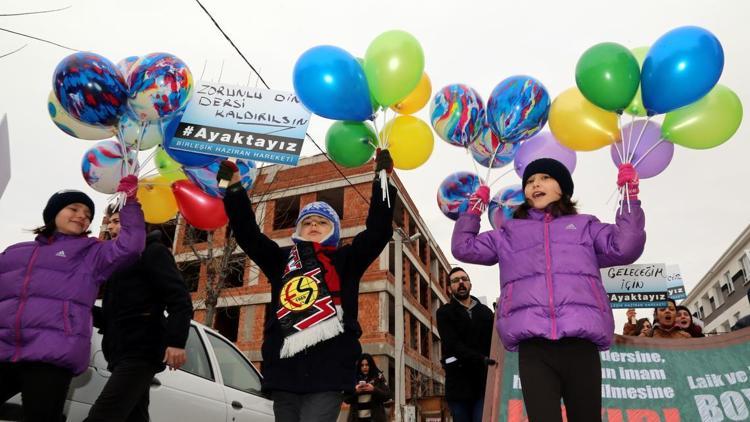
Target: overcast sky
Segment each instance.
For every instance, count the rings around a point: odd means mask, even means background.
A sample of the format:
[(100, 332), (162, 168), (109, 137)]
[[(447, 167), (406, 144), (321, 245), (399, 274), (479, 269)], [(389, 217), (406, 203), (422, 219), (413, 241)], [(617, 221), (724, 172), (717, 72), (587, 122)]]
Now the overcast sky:
[[(389, 28), (409, 31), (420, 41), (425, 53), (425, 68), (435, 89), (451, 83), (465, 83), (477, 89), (486, 100), (494, 86), (509, 75), (528, 74), (542, 81), (553, 98), (574, 84), (574, 69), (581, 52), (599, 42), (614, 41), (632, 48), (652, 44), (660, 35), (677, 26), (700, 25), (712, 31), (722, 42), (726, 62), (720, 82), (734, 90), (746, 106), (750, 106), (749, 3), (741, 0), (707, 1), (689, 0), (608, 2), (598, 1), (375, 1), (228, 1), (206, 0), (202, 1), (273, 89), (292, 91), (292, 68), (299, 54), (313, 46), (323, 44), (337, 45), (361, 57), (372, 39)], [(639, 263), (679, 263), (688, 288), (697, 282), (750, 221), (748, 124), (744, 123), (732, 140), (713, 150), (699, 151), (677, 147), (670, 167), (656, 178), (641, 181), (641, 196), (646, 216), (647, 244)], [(2, 1), (0, 14), (56, 8), (70, 3), (71, 9), (52, 14), (0, 18), (0, 27), (48, 39), (73, 48), (97, 52), (115, 62), (124, 57), (162, 51), (177, 55), (190, 66), (197, 80), (206, 64), (204, 80), (217, 80), (223, 63), (222, 82), (245, 84), (251, 72), (193, 0), (131, 0), (127, 2), (108, 0)], [(53, 69), (70, 51), (0, 31), (0, 54), (28, 45), (16, 54), (0, 59), (0, 114), (8, 113), (11, 140), (12, 180), (0, 202), (0, 249), (33, 236), (25, 230), (41, 224), (41, 211), (50, 194), (62, 188), (78, 188), (96, 198), (99, 219), (107, 197), (87, 187), (80, 173), (81, 154), (94, 143), (69, 137), (52, 125), (46, 110)], [(429, 229), (451, 261), (449, 242), (453, 223), (441, 214), (434, 200), (438, 182), (453, 171), (474, 169), (465, 152), (436, 139), (435, 151), (427, 164), (413, 171), (398, 171)], [(617, 174), (606, 149), (578, 154), (578, 166), (574, 174), (575, 196), (582, 212), (594, 214), (604, 221), (614, 221), (613, 207), (607, 204)], [(474, 282), (474, 294), (492, 299), (498, 295), (497, 267), (466, 266)], [(322, 145), (330, 121), (315, 116), (308, 131)], [(493, 189), (520, 182), (514, 173), (501, 180)], [(316, 154), (316, 148), (308, 141), (302, 155)], [(618, 310), (618, 332), (624, 318)], [(427, 109), (417, 115), (427, 121)], [(483, 229), (491, 228), (483, 218)]]

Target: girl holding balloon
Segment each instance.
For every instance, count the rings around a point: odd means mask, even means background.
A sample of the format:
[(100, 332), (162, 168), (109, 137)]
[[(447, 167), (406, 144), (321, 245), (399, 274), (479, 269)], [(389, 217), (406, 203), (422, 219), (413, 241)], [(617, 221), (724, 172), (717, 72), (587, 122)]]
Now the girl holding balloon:
[(87, 369), (90, 356), (89, 350), (92, 332), (92, 308), (100, 286), (114, 271), (135, 261), (143, 249), (145, 242), (145, 225), (140, 205), (136, 198), (137, 178), (131, 175), (122, 179), (117, 190), (127, 194), (127, 202), (121, 211), (122, 232), (116, 240), (102, 241), (88, 235), (94, 212), (94, 203), (85, 193), (73, 190), (60, 191), (51, 196), (43, 212), (44, 225), (33, 231), (37, 236), (34, 241), (18, 243), (7, 248), (0, 256), (0, 405), (20, 392), (22, 396), (25, 421), (51, 421), (60, 419), (71, 379)]
[(453, 230), (452, 253), (461, 262), (486, 265), (501, 265), (501, 297), (498, 305), (496, 327), (506, 350), (519, 352), (519, 368), (523, 395), (530, 421), (562, 421), (560, 400), (564, 400), (568, 421), (600, 421), (601, 395), (601, 366), (598, 351), (609, 349), (614, 331), (613, 315), (598, 270), (603, 267), (631, 264), (641, 255), (645, 244), (644, 215), (638, 200), (638, 177), (633, 167), (627, 164), (620, 167), (617, 185), (628, 186), (631, 212), (618, 213), (615, 224), (605, 224), (593, 216), (578, 213), (572, 197), (574, 185), (569, 170), (557, 160), (542, 157), (525, 166), (522, 177), (525, 200), (513, 217), (494, 230), (479, 234), (480, 218), (489, 201), (489, 188), (483, 185), (470, 197), (468, 210), (459, 217)]

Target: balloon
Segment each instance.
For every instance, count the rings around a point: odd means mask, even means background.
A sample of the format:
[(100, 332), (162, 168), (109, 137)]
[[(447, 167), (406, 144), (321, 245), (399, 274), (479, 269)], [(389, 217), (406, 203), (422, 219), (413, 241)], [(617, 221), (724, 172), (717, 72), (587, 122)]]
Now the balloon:
[(421, 79), (416, 87), (408, 96), (392, 106), (391, 109), (401, 114), (412, 114), (422, 109), (429, 101), (431, 96), (432, 88), (430, 79), (426, 73), (423, 73)]
[(390, 106), (402, 100), (417, 87), (423, 74), (424, 66), (424, 57), (422, 49), (418, 41), (409, 33), (399, 30), (391, 30), (381, 34), (373, 40), (367, 49), (364, 58), (364, 69), (369, 89), (379, 104), (386, 106)]
[(619, 44), (610, 42), (605, 42), (596, 45), (586, 50), (577, 62), (575, 74), (577, 86), (584, 96), (592, 103), (606, 110), (620, 112), (629, 104), (635, 95), (640, 83), (640, 67), (636, 58), (627, 48)]
[[(647, 115), (647, 112), (643, 105), (641, 86), (639, 85), (638, 89), (630, 104), (623, 110), (630, 115), (643, 117)], [(640, 69), (642, 66), (649, 48), (648, 46), (633, 48), (631, 52), (637, 61)]]
[(98, 143), (84, 153), (81, 166), (82, 174), (87, 184), (97, 191), (102, 193), (109, 194), (115, 193), (120, 180), (129, 174), (128, 169), (135, 162), (137, 162), (137, 154), (133, 151), (127, 150), (128, 161), (126, 162), (125, 157), (126, 153), (119, 142), (111, 140), (105, 140)]
[[(163, 142), (162, 121), (148, 121), (142, 122), (129, 113), (124, 113), (118, 125), (118, 138), (124, 142), (129, 147), (135, 148), (140, 138), (140, 151), (148, 150)], [(143, 136), (141, 137), (142, 127), (143, 129)]]
[(181, 60), (175, 56), (167, 53), (152, 53), (140, 58), (132, 67), (128, 76), (128, 105), (137, 118), (144, 121), (149, 120), (156, 120), (171, 116), (186, 107), (193, 90), (193, 77), (187, 65)]
[(293, 81), (295, 93), (305, 107), (314, 113), (325, 118), (337, 120), (349, 120), (362, 121), (370, 118), (373, 113), (373, 108), (364, 71), (354, 56), (339, 47), (325, 45), (314, 47), (306, 51), (298, 58), (293, 71)]
[(171, 182), (187, 179), (187, 177), (182, 170), (181, 165), (170, 157), (164, 149), (160, 146), (158, 148), (154, 158), (154, 163), (159, 174)]
[(413, 116), (405, 115), (395, 117), (395, 118), (387, 122), (381, 133), (381, 138), (386, 140), (395, 168), (407, 170), (414, 169), (425, 163), (432, 153), (434, 145), (434, 140), (432, 132), (427, 124), (421, 120)]
[(525, 195), (522, 186), (519, 184), (502, 188), (490, 201), (488, 209), (488, 218), (492, 227), (499, 230), (505, 222), (512, 219), (514, 213), (525, 201)]
[(453, 84), (442, 88), (435, 96), (430, 106), (431, 124), (440, 138), (453, 145), (465, 147), (481, 133), (483, 123), (485, 119), (485, 111), (483, 101), (479, 94), (469, 86), (461, 84)]
[(626, 142), (618, 142), (610, 147), (610, 152), (613, 163), (618, 167), (621, 163), (620, 154), (626, 154), (632, 158), (628, 161), (635, 165), (639, 178), (644, 179), (653, 177), (661, 173), (671, 162), (674, 151), (674, 144), (661, 140), (661, 128), (657, 122), (640, 120), (624, 126), (622, 132)]
[(672, 142), (687, 148), (700, 149), (706, 149), (715, 147), (725, 142), (732, 137), (739, 127), (743, 116), (743, 108), (739, 98), (732, 90), (718, 83), (706, 96), (694, 103), (666, 114), (662, 127), (662, 136)]
[(526, 166), (533, 161), (542, 158), (551, 158), (556, 160), (563, 164), (569, 171), (572, 175), (575, 169), (577, 161), (576, 152), (560, 144), (552, 133), (544, 131), (538, 134), (526, 141), (522, 143), (515, 157), (514, 164), (514, 168), (517, 175), (522, 178)]
[(502, 142), (492, 131), (488, 123), (483, 124), (482, 134), (469, 144), (469, 149), (475, 161), (485, 167), (490, 167), (491, 163), (493, 168), (500, 168), (512, 162), (521, 144), (519, 143), (510, 143)]
[(134, 64), (139, 60), (140, 56), (129, 56), (124, 58), (117, 62), (116, 66), (120, 72), (125, 78), (127, 81), (127, 77)]
[(203, 167), (217, 160), (216, 156), (192, 152), (184, 151), (172, 148), (175, 133), (181, 120), (181, 116), (179, 114), (169, 122), (164, 129), (164, 140), (162, 146), (168, 155), (174, 160), (186, 167)]
[(53, 87), (57, 98), (64, 109), (74, 118), (87, 124), (99, 126), (115, 126), (119, 120), (120, 115), (126, 111), (127, 93), (124, 79), (113, 63), (98, 54), (87, 52), (78, 52), (65, 57), (56, 67), (53, 78)]
[(710, 32), (702, 28), (693, 26), (686, 26), (671, 30), (659, 38), (650, 48), (643, 64), (641, 80), (643, 103), (649, 114), (665, 113), (695, 102), (709, 92), (718, 81), (723, 69), (724, 61), (723, 49), (718, 39)]
[(100, 140), (110, 138), (115, 134), (115, 128), (110, 126), (96, 126), (85, 124), (74, 118), (64, 110), (57, 99), (53, 89), (48, 97), (48, 112), (54, 124), (61, 130), (69, 135), (80, 139), (89, 140)]
[(573, 87), (563, 92), (555, 99), (550, 108), (549, 122), (551, 131), (560, 144), (577, 151), (592, 151), (612, 143), (620, 139), (616, 114), (602, 109), (589, 102), (580, 92), (577, 88)]
[(547, 121), (550, 105), (550, 100), (546, 89), (541, 83), (532, 77), (520, 75), (510, 77), (500, 82), (493, 90), (488, 101), (487, 112), (487, 119), (493, 131), (505, 142), (517, 142), (527, 139), (541, 130)]
[(152, 224), (159, 224), (164, 223), (174, 218), (178, 208), (175, 198), (170, 188), (171, 181), (160, 175), (155, 175), (140, 180), (138, 186), (137, 197), (143, 210), (145, 221)]
[(375, 151), (376, 146), (378, 142), (376, 133), (368, 123), (347, 121), (338, 121), (330, 126), (326, 134), (326, 149), (331, 158), (337, 163), (345, 167), (357, 167), (362, 165), (371, 159)]
[[(221, 160), (218, 160), (204, 167), (184, 168), (184, 172), (189, 180), (199, 187), (202, 191), (211, 196), (221, 198), (225, 196), (226, 189), (218, 187), (218, 182), (216, 178), (220, 167)], [(246, 190), (251, 190), (257, 172), (255, 163), (251, 161), (241, 159), (237, 159), (235, 163), (238, 166), (241, 178), (241, 183)]]
[(484, 181), (476, 174), (468, 172), (460, 171), (450, 175), (443, 180), (438, 189), (437, 196), (437, 203), (442, 213), (447, 217), (453, 220), (457, 220), (460, 215), (468, 210), (470, 195), (475, 192)]
[(180, 212), (188, 223), (192, 226), (202, 230), (211, 231), (226, 225), (228, 222), (228, 218), (225, 212), (223, 201), (219, 198), (208, 195), (195, 185), (187, 180), (176, 181), (172, 185), (172, 191), (177, 202)]

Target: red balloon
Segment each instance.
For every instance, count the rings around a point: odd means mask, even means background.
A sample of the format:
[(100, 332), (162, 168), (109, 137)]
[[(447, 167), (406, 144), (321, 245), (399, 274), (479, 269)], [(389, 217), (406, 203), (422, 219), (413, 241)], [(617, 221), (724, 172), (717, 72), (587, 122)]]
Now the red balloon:
[(225, 212), (224, 207), (223, 200), (209, 195), (203, 192), (198, 186), (187, 180), (178, 180), (172, 184), (172, 190), (176, 199), (179, 210), (189, 224), (199, 229), (210, 231), (222, 227), (228, 223), (228, 218)]

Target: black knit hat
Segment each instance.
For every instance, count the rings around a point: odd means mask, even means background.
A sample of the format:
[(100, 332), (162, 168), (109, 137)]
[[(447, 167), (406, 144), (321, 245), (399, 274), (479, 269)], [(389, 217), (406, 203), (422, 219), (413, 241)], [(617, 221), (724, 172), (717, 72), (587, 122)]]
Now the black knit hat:
[(61, 190), (52, 195), (48, 201), (43, 213), (43, 218), (45, 226), (50, 227), (54, 227), (54, 221), (57, 215), (62, 209), (71, 204), (78, 203), (86, 205), (90, 210), (92, 219), (95, 211), (94, 203), (90, 197), (83, 192), (76, 190)]
[(549, 158), (541, 158), (529, 163), (524, 170), (522, 181), (522, 186), (525, 188), (528, 179), (535, 174), (541, 173), (549, 175), (557, 181), (560, 186), (562, 193), (572, 197), (574, 189), (574, 184), (569, 170), (559, 161)]

